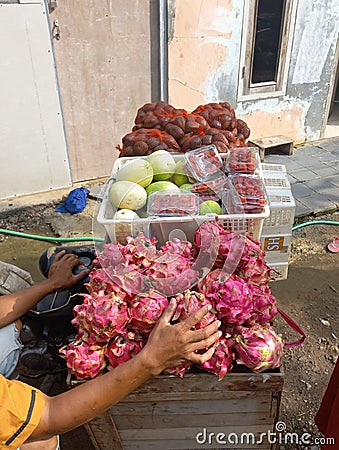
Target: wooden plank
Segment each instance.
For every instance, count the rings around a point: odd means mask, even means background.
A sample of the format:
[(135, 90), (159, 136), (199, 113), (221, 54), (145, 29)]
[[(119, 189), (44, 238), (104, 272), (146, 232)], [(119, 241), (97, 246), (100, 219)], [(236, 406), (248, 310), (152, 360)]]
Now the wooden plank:
[(242, 412), (233, 412), (218, 414), (205, 414), (205, 412), (197, 414), (186, 414), (166, 415), (162, 414), (142, 415), (129, 415), (117, 414), (113, 416), (116, 427), (120, 430), (124, 430), (132, 428), (140, 429), (145, 428), (153, 429), (171, 426), (173, 428), (179, 427), (185, 424), (193, 424), (196, 426), (206, 427), (211, 426), (224, 426), (222, 425), (235, 426), (241, 424), (244, 426), (251, 425), (258, 425), (267, 427), (274, 424), (275, 417), (268, 416), (266, 412), (260, 411), (254, 412), (246, 412), (246, 415)]
[(227, 374), (222, 381), (218, 381), (218, 378), (214, 375), (206, 373), (187, 374), (181, 379), (175, 376), (168, 376), (160, 375), (150, 380), (125, 398), (124, 401), (143, 401), (143, 396), (148, 397), (155, 393), (163, 393), (164, 397), (179, 393), (192, 394), (207, 392), (211, 395), (215, 392), (219, 394), (224, 392), (235, 391), (269, 391), (269, 392), (282, 390), (283, 384), (283, 373), (279, 372), (256, 374), (252, 372), (234, 373)]
[[(195, 446), (201, 442), (203, 443), (206, 441), (213, 445), (217, 444), (215, 436), (219, 435), (221, 441), (221, 433), (223, 436), (224, 446), (235, 443), (233, 449), (239, 441), (244, 447), (253, 446), (259, 441), (262, 433), (269, 433), (267, 427), (251, 426), (244, 427), (240, 426), (235, 426), (229, 427), (225, 427), (213, 427), (203, 428), (199, 427), (173, 428), (160, 429), (156, 430), (152, 429), (122, 430), (120, 434), (123, 445), (127, 441), (137, 441), (135, 442), (157, 440), (166, 443), (175, 442), (175, 440), (186, 440), (187, 448)], [(266, 440), (263, 438), (263, 442)]]
[(259, 395), (253, 399), (240, 401), (235, 399), (231, 401), (226, 402), (223, 400), (208, 400), (174, 401), (144, 402), (129, 403), (121, 402), (109, 410), (113, 417), (118, 414), (130, 414), (141, 415), (148, 414), (152, 415), (161, 414), (195, 414), (200, 411), (204, 412), (206, 414), (218, 414), (230, 412), (244, 412), (242, 413), (261, 411), (266, 412), (269, 416), (271, 409), (271, 397)]
[(87, 431), (92, 442), (96, 450), (124, 450), (122, 446), (120, 437), (113, 420), (108, 411), (91, 420), (85, 424), (86, 431)]
[(232, 447), (226, 446), (220, 447), (220, 445), (217, 447), (213, 447), (209, 444), (203, 444), (192, 446), (188, 446), (187, 441), (176, 440), (171, 442), (155, 441), (145, 441), (141, 442), (129, 441), (124, 442), (124, 450), (183, 450), (200, 450), (204, 449), (213, 450), (221, 450), (222, 448), (230, 450), (230, 449), (253, 450), (257, 449), (260, 450), (271, 450), (271, 446), (269, 444), (252, 447), (241, 447), (236, 445), (232, 445)]
[(179, 392), (170, 391), (158, 392), (154, 391), (130, 395), (122, 401), (122, 403), (151, 402), (181, 401), (204, 400), (215, 400), (222, 399), (226, 401), (231, 400), (236, 400), (256, 398), (259, 395), (270, 398), (273, 392), (269, 391), (237, 391), (239, 392), (215, 391), (202, 391), (198, 392), (192, 391), (177, 391)]

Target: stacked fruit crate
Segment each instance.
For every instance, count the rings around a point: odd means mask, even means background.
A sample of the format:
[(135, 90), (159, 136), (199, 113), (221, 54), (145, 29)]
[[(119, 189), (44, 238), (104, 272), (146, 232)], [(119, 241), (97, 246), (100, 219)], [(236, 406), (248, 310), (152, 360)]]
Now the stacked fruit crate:
[(266, 189), (270, 207), (270, 215), (264, 221), (260, 240), (263, 248), (266, 252), (266, 262), (276, 271), (275, 280), (282, 280), (287, 278), (288, 272), (289, 257), (291, 246), (292, 229), (294, 221), (295, 211), (295, 202), (292, 193), (285, 166), (283, 165), (262, 163), (262, 169), (263, 179)]

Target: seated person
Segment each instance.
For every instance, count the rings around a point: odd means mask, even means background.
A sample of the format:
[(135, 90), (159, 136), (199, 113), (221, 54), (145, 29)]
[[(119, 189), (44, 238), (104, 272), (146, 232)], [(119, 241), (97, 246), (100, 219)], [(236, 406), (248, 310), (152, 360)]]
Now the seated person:
[(6, 377), (10, 377), (17, 365), (19, 358), (20, 352), (23, 346), (20, 340), (20, 332), (22, 329), (22, 323), (20, 318), (45, 296), (58, 290), (64, 290), (78, 282), (88, 275), (89, 271), (85, 270), (76, 275), (73, 274), (73, 269), (79, 264), (79, 260), (77, 256), (73, 254), (65, 254), (65, 250), (57, 253), (49, 271), (48, 278), (32, 286), (14, 293), (2, 295), (0, 298), (0, 374)]

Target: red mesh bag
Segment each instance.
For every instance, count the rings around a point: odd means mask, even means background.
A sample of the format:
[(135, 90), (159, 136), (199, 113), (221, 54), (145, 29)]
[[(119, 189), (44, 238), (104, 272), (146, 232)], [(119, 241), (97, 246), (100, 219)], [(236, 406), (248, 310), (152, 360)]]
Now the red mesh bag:
[(220, 153), (226, 153), (230, 147), (230, 144), (223, 130), (210, 128), (203, 132), (198, 135), (187, 136), (181, 143), (182, 145), (182, 151), (185, 152), (204, 146), (214, 144), (219, 152)]
[(148, 155), (158, 150), (162, 149), (171, 152), (180, 152), (180, 147), (173, 137), (167, 133), (163, 131), (155, 129), (149, 129), (141, 128), (125, 135), (122, 139), (122, 149), (119, 145), (117, 148), (120, 152), (119, 157), (129, 156), (143, 156)]
[(242, 120), (241, 119), (237, 119), (236, 122), (237, 136), (239, 139), (246, 140), (250, 135), (250, 130), (246, 123)]
[(185, 113), (175, 115), (174, 117), (170, 118), (166, 125), (164, 129), (167, 133), (171, 134), (180, 145), (182, 141), (186, 137), (201, 133), (209, 128), (207, 121), (201, 116), (195, 114), (184, 112)]
[(222, 102), (218, 103), (209, 103), (204, 105), (200, 105), (191, 113), (198, 114), (205, 118), (205, 119), (211, 127), (223, 130), (233, 130), (236, 126), (236, 118), (234, 110), (228, 102)]
[(227, 130), (222, 130), (214, 128), (209, 128), (197, 135), (188, 136), (181, 141), (181, 148), (182, 152), (186, 152), (203, 146), (208, 145), (214, 144), (219, 152), (220, 153), (227, 153), (230, 148), (241, 147), (247, 147), (247, 145), (243, 139), (239, 139), (239, 137), (232, 132)]
[(135, 124), (132, 130), (134, 131), (141, 128), (157, 129), (161, 129), (163, 130), (167, 122), (176, 114), (182, 113), (186, 111), (182, 109), (176, 109), (171, 105), (163, 101), (147, 103), (138, 109), (137, 114), (135, 118)]

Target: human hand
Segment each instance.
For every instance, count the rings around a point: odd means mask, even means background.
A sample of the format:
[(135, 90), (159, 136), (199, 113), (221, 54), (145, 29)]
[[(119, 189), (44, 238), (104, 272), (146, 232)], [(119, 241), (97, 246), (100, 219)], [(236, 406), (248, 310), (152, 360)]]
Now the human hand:
[(202, 354), (194, 352), (210, 347), (221, 335), (221, 331), (219, 331), (220, 321), (216, 320), (203, 329), (195, 330), (193, 326), (197, 323), (206, 315), (210, 308), (207, 305), (191, 315), (185, 321), (172, 325), (171, 320), (176, 309), (176, 302), (173, 298), (164, 312), (150, 335), (146, 345), (139, 355), (143, 358), (143, 363), (149, 368), (153, 376), (159, 374), (166, 368), (180, 365), (188, 361), (198, 364), (201, 364), (207, 361), (212, 357), (214, 350), (211, 348)]
[(48, 280), (53, 284), (53, 290), (60, 290), (65, 289), (75, 284), (84, 278), (89, 274), (90, 270), (87, 269), (82, 271), (76, 275), (73, 274), (73, 269), (81, 263), (81, 262), (77, 256), (73, 254), (66, 254), (65, 250), (64, 250), (57, 253), (51, 266), (48, 275)]

